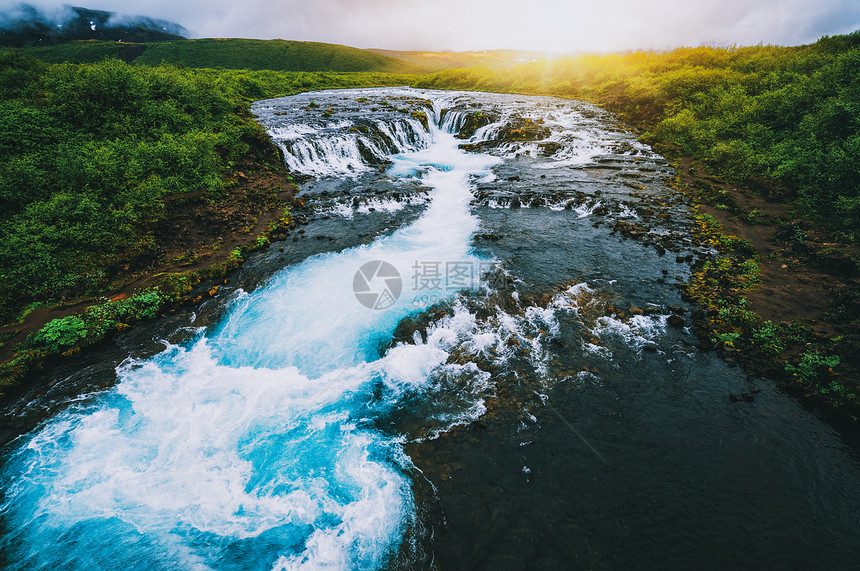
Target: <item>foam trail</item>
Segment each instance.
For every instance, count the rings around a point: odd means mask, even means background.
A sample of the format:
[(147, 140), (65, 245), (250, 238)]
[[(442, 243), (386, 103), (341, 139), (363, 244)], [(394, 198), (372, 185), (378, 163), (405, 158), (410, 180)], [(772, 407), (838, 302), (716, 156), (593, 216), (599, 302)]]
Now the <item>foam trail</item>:
[[(460, 152), (452, 135), (433, 129), (433, 144), (423, 150), (395, 157), (391, 173), (401, 176), (421, 176), (432, 190), (432, 203), (414, 224), (366, 246), (314, 257), (278, 273), (265, 288), (239, 297), (221, 324), (186, 347), (173, 346), (148, 361), (123, 363), (116, 388), (54, 418), (9, 454), (2, 473), (6, 497), (0, 509), (8, 531), (0, 541), (13, 569), (67, 568), (244, 569), (346, 568), (369, 569), (382, 567), (396, 548), (415, 514), (405, 459), (398, 439), (373, 427), (373, 417), (395, 406), (400, 395), (420, 388), (448, 359), (444, 338), (379, 356), (379, 346), (405, 314), (416, 311), (408, 291), (414, 262), (477, 262), (468, 245), (478, 223), (469, 211), (469, 177), (484, 174), (500, 159)], [(371, 260), (384, 260), (396, 266), (404, 280), (404, 293), (388, 311), (375, 311), (359, 305), (351, 290), (356, 269)]]

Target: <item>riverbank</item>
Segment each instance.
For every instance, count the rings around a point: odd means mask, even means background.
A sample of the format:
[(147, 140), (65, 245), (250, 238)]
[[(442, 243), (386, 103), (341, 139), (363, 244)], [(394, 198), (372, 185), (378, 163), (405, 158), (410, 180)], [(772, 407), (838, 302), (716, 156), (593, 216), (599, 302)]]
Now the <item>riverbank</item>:
[[(752, 380), (758, 377), (771, 378), (809, 410), (829, 420), (855, 448), (860, 442), (860, 383), (860, 335), (857, 330), (860, 323), (860, 247), (836, 241), (832, 235), (798, 213), (798, 204), (780, 195), (764, 195), (709, 175), (700, 162), (663, 146), (662, 152), (672, 158), (677, 171), (676, 187), (695, 202), (697, 241), (715, 246), (720, 253), (714, 259), (694, 264), (692, 277), (683, 289), (685, 297), (700, 308), (693, 316), (702, 349), (715, 349), (726, 362), (743, 366)], [(727, 395), (734, 402), (753, 400), (755, 392)]]
[(701, 350), (714, 350), (731, 366), (742, 366), (748, 376), (749, 390), (725, 395), (740, 406), (754, 400), (758, 390), (754, 381), (760, 377), (775, 381), (807, 409), (829, 421), (854, 448), (860, 445), (860, 301), (860, 246), (839, 242), (834, 235), (804, 216), (796, 198), (777, 192), (760, 192), (709, 174), (703, 163), (674, 146), (646, 136), (644, 140), (670, 160), (677, 173), (672, 186), (689, 198), (694, 214), (694, 241), (700, 247), (713, 249), (717, 254), (694, 261), (690, 280), (680, 287), (685, 299), (699, 307), (692, 315)]

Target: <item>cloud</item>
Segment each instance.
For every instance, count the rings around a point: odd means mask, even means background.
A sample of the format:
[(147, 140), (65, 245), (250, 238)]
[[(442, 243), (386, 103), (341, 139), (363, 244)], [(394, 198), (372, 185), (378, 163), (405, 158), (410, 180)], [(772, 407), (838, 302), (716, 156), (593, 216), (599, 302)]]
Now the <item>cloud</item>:
[[(640, 0), (529, 0), (285, 0), (150, 0), (144, 4), (136, 0), (93, 0), (85, 4), (89, 8), (167, 19), (182, 24), (196, 37), (235, 37), (276, 38), (329, 42), (356, 46), (398, 49), (452, 49), (459, 50), (505, 48), (538, 49), (555, 51), (596, 50), (660, 49), (686, 45), (753, 45), (757, 43), (791, 45), (811, 42), (822, 36), (849, 32), (860, 28), (860, 2), (853, 0), (654, 0), (647, 2)], [(57, 10), (61, 3), (35, 0), (34, 5)], [(0, 11), (12, 3), (0, 1)]]

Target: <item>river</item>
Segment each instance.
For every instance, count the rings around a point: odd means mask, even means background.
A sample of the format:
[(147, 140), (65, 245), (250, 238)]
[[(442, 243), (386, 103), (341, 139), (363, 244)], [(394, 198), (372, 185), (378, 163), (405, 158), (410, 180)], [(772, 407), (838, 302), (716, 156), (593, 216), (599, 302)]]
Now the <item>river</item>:
[(668, 185), (674, 170), (611, 115), (586, 103), (551, 98), (387, 88), (320, 92), (258, 102), (252, 107), (301, 183), (305, 226), (251, 259), (209, 306), (177, 323), (155, 355), (128, 350), (107, 387), (68, 399), (37, 427), (6, 447), (2, 467), (2, 550), (9, 569), (560, 569), (765, 569), (854, 568), (860, 560), (860, 479), (857, 456), (829, 427), (772, 386), (700, 350), (677, 285), (687, 280), (693, 259), (714, 255), (690, 236), (690, 206)]

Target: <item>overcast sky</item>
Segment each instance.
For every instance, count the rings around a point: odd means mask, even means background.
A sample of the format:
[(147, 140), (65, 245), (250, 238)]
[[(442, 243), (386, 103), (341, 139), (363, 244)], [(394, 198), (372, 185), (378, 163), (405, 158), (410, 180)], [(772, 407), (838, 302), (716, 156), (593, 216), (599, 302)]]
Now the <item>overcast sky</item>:
[[(533, 49), (561, 52), (580, 50), (611, 51), (634, 49), (660, 49), (681, 46), (713, 45), (718, 46), (768, 44), (795, 45), (814, 41), (820, 37), (850, 32), (860, 28), (860, 0), (440, 0), (144, 0), (69, 0), (73, 5), (172, 20), (186, 27), (196, 37), (240, 37), (270, 39), (275, 38), (328, 42), (361, 47), (419, 50)], [(60, 2), (29, 0), (39, 7), (60, 6)], [(0, 0), (0, 10), (17, 2)]]

